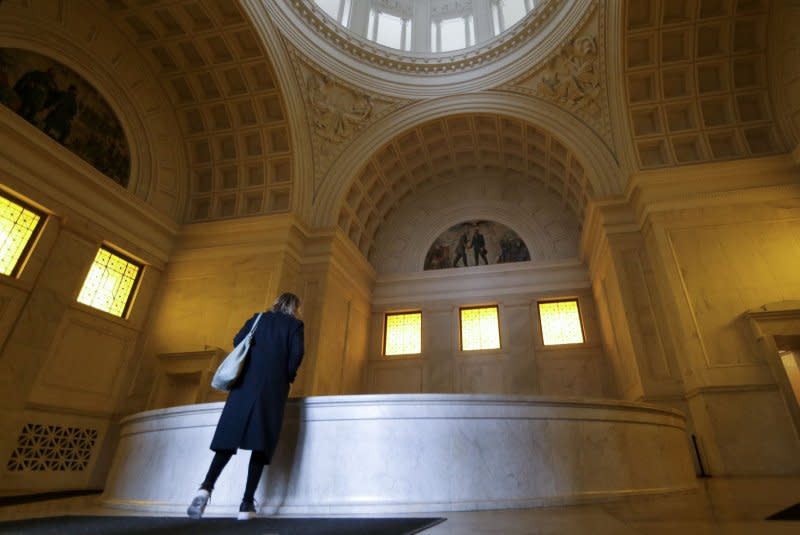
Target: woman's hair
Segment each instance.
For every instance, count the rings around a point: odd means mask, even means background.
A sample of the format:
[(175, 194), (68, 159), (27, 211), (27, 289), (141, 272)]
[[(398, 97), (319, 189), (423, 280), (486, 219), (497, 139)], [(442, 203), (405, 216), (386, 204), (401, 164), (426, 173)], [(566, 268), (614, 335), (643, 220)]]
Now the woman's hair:
[(270, 310), (276, 313), (282, 313), (296, 317), (300, 308), (301, 303), (299, 298), (295, 294), (287, 292), (280, 295), (275, 301)]

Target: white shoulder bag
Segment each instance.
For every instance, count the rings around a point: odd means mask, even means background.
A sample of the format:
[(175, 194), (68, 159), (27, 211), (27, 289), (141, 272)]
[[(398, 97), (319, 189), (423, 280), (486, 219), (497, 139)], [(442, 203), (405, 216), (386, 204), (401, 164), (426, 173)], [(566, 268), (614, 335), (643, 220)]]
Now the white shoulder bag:
[(212, 388), (221, 391), (228, 392), (239, 377), (247, 357), (252, 342), (252, 338), (262, 314), (263, 313), (259, 313), (252, 326), (249, 332), (224, 359), (217, 369), (211, 381)]

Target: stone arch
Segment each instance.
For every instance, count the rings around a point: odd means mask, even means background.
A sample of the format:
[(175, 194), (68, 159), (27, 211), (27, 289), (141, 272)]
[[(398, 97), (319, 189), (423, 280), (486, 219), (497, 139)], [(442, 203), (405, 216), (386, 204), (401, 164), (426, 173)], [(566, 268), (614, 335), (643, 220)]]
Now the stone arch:
[(408, 130), (427, 121), (465, 113), (490, 114), (518, 119), (548, 132), (564, 132), (560, 135), (552, 134), (568, 149), (579, 156), (595, 196), (599, 198), (622, 194), (624, 185), (617, 162), (609, 149), (592, 129), (564, 110), (552, 104), (522, 96), (492, 91), (469, 95), (460, 95), (414, 104), (388, 116), (367, 128), (335, 162), (327, 174), (315, 196), (313, 206), (305, 208), (308, 213), (313, 212), (313, 224), (321, 228), (335, 225), (349, 188), (353, 184), (357, 174), (377, 151)]

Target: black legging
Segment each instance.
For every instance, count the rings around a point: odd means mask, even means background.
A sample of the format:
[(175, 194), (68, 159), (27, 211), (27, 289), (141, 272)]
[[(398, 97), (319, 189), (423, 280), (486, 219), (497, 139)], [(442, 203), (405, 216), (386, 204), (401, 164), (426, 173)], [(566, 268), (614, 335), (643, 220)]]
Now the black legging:
[[(248, 502), (253, 502), (255, 491), (258, 485), (263, 469), (267, 463), (265, 455), (263, 451), (252, 451), (248, 467), (248, 472), (243, 501)], [(235, 452), (233, 451), (217, 451), (212, 461), (206, 476), (200, 488), (211, 492), (220, 474)]]

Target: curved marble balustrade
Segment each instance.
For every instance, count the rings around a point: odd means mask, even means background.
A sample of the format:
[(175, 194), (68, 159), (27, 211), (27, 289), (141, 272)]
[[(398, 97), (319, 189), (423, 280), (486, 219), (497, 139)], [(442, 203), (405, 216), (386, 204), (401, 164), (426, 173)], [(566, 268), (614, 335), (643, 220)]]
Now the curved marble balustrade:
[[(335, 514), (413, 512), (513, 508), (576, 503), (635, 495), (690, 491), (697, 487), (685, 429), (685, 418), (678, 412), (638, 403), (601, 400), (575, 400), (513, 396), (416, 394), (312, 397), (289, 401), (280, 446), (255, 495), (263, 513), (294, 514)], [(208, 403), (142, 412), (122, 419), (119, 444), (103, 495), (105, 505), (149, 511), (182, 513), (204, 475), (213, 454), (208, 448), (223, 403)], [(229, 514), (237, 509), (243, 489), (249, 452), (239, 452), (223, 472), (206, 514)]]

